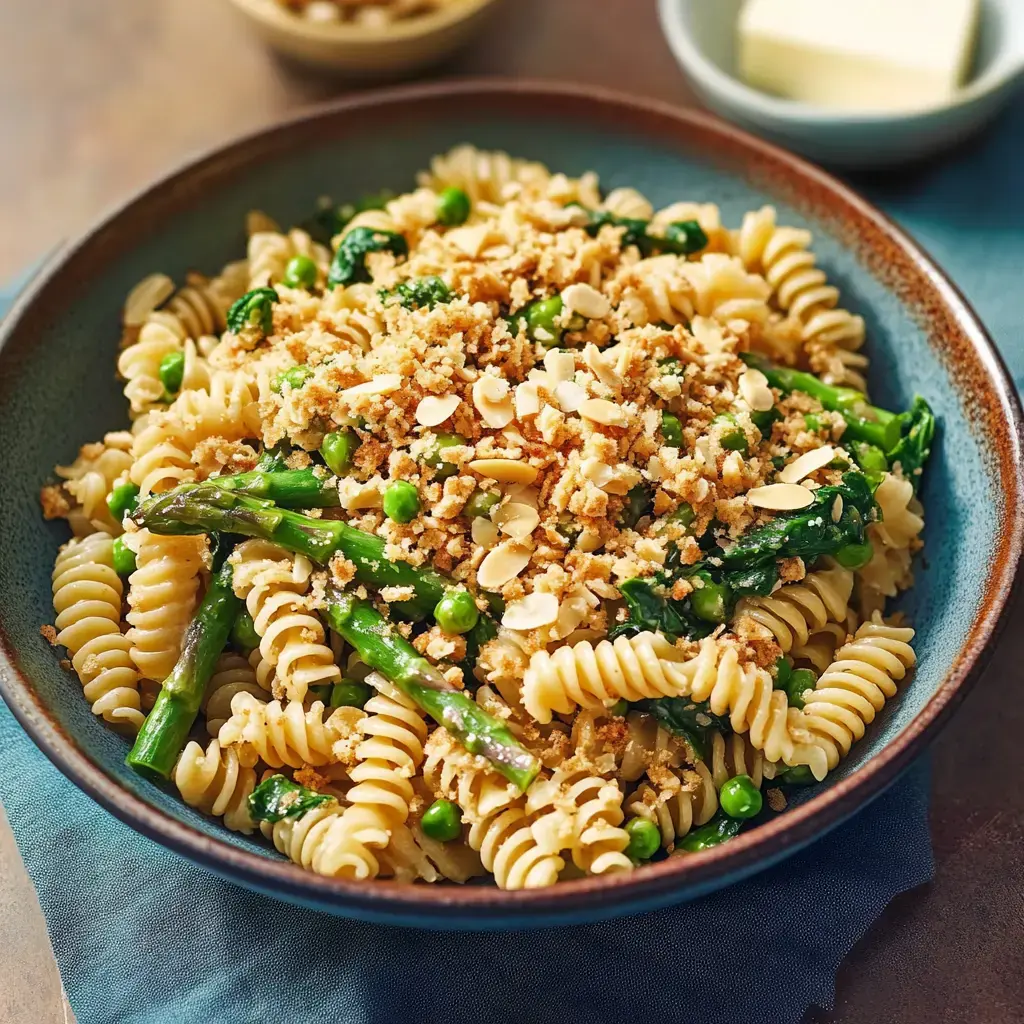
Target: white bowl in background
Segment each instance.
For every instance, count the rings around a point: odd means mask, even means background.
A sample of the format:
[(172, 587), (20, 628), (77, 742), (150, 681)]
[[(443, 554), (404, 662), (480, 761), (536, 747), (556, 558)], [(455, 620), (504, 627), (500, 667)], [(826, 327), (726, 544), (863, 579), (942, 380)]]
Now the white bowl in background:
[(735, 74), (737, 20), (744, 0), (658, 0), (661, 24), (672, 51), (697, 92), (711, 109), (744, 127), (821, 162), (848, 167), (878, 167), (906, 162), (926, 156), (961, 140), (994, 116), (1024, 76), (1024, 0), (982, 0), (978, 45), (971, 78), (953, 101), (938, 107), (902, 114), (835, 111), (770, 95), (745, 85)]

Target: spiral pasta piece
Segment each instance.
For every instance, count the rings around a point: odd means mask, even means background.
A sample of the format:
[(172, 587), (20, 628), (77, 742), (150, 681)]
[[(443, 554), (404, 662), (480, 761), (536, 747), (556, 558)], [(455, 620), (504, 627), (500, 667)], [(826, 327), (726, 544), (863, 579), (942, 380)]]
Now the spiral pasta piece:
[(468, 838), (469, 846), (479, 853), (485, 869), (493, 874), (496, 884), (506, 890), (546, 887), (554, 884), (565, 865), (564, 859), (557, 853), (548, 851), (539, 844), (531, 828), (532, 820), (524, 808), (526, 797), (521, 795), (515, 804), (472, 824)]
[(310, 686), (336, 682), (341, 679), (341, 669), (335, 664), (333, 652), (326, 642), (325, 630), (318, 616), (309, 609), (306, 594), (312, 569), (310, 560), (260, 540), (250, 540), (239, 545), (230, 557), (234, 567), (233, 584), (235, 594), (244, 600), (260, 640), (261, 660), (257, 668), (257, 682), (277, 696), (300, 702), (304, 699)]
[(138, 673), (130, 655), (131, 643), (120, 629), (122, 582), (113, 567), (113, 541), (109, 534), (95, 533), (82, 539), (69, 541), (58, 554), (52, 576), (53, 603), (56, 614), (57, 643), (67, 648), (93, 712), (106, 721), (136, 731), (143, 721), (138, 690)]
[(760, 787), (763, 779), (767, 777), (774, 777), (774, 766), (767, 761), (762, 753), (751, 744), (748, 737), (741, 733), (734, 733), (724, 736), (718, 730), (711, 733), (711, 745), (709, 753), (709, 766), (715, 787), (718, 791), (730, 779), (738, 775), (748, 775), (755, 785)]
[(839, 290), (828, 284), (826, 276), (816, 265), (816, 260), (809, 248), (812, 239), (810, 231), (776, 225), (776, 209), (766, 205), (760, 210), (746, 214), (736, 241), (737, 252), (745, 268), (763, 275), (771, 289), (773, 298), (777, 305), (800, 322), (804, 345), (816, 343), (852, 350), (862, 347), (865, 334), (863, 319), (837, 307)]
[[(827, 769), (831, 770), (847, 755), (853, 743), (860, 739), (887, 699), (896, 695), (897, 685), (916, 664), (916, 656), (910, 645), (914, 629), (886, 625), (877, 614), (874, 619), (860, 626), (853, 639), (837, 652), (835, 661), (819, 678), (813, 692), (806, 697), (801, 723), (827, 758)], [(825, 776), (815, 771), (817, 779)]]
[(231, 698), (231, 715), (219, 730), (218, 738), (223, 748), (236, 747), (251, 752), (272, 768), (326, 765), (336, 760), (335, 745), (344, 743), (352, 737), (362, 714), (358, 709), (337, 708), (325, 719), (325, 707), (321, 701), (314, 701), (307, 711), (299, 701), (290, 701), (285, 704), (275, 700), (266, 703), (248, 692), (240, 691)]
[(136, 555), (136, 568), (129, 578), (128, 602), (130, 609), (126, 617), (131, 627), (126, 635), (131, 644), (131, 657), (142, 676), (160, 682), (169, 675), (179, 655), (182, 641), (196, 605), (200, 572), (205, 566), (207, 547), (204, 536), (171, 536), (154, 534), (145, 529), (129, 536), (128, 542)]
[(569, 848), (575, 866), (589, 875), (632, 870), (633, 864), (624, 852), (629, 843), (629, 836), (621, 826), (624, 816), (622, 808), (623, 795), (617, 784), (587, 769), (564, 768), (555, 771), (549, 779), (540, 779), (532, 784), (527, 794), (526, 811), (534, 818), (531, 829), (541, 848), (555, 854)]
[(254, 832), (255, 825), (249, 813), (247, 801), (256, 784), (256, 773), (253, 768), (254, 760), (248, 760), (234, 748), (223, 748), (217, 739), (212, 739), (205, 751), (199, 743), (191, 740), (183, 750), (174, 769), (173, 781), (185, 802), (206, 814), (221, 818), (229, 829), (247, 834)]
[(766, 629), (774, 638), (784, 654), (788, 653), (807, 644), (812, 633), (822, 630), (830, 622), (836, 623), (845, 621), (853, 584), (853, 572), (837, 565), (833, 568), (810, 573), (802, 581), (786, 584), (767, 597), (744, 597), (737, 605), (736, 618), (746, 617)]
[(134, 439), (129, 431), (108, 432), (101, 442), (84, 445), (72, 465), (55, 467), (56, 474), (65, 481), (65, 489), (76, 502), (76, 507), (69, 512), (68, 519), (76, 536), (82, 536), (98, 530), (117, 537), (122, 531), (122, 526), (110, 513), (106, 500), (114, 484), (128, 474), (132, 463), (131, 448)]
[(652, 767), (679, 767), (688, 754), (686, 742), (660, 725), (652, 715), (632, 711), (626, 716), (627, 738), (620, 757), (619, 775), (624, 781), (631, 782), (636, 781)]
[(457, 803), (463, 812), (464, 820), (471, 823), (490, 817), (513, 804), (519, 795), (516, 787), (495, 771), (486, 759), (469, 753), (442, 727), (433, 731), (426, 741), (423, 777), (434, 797), (447, 799)]
[(682, 692), (666, 671), (668, 667), (683, 660), (684, 654), (660, 634), (645, 632), (632, 637), (620, 637), (613, 641), (603, 640), (595, 647), (587, 640), (552, 652), (540, 651), (534, 654), (526, 671), (523, 684), (523, 701), (527, 711), (540, 723), (551, 722), (552, 712), (568, 713), (577, 705), (586, 708), (604, 707), (622, 699), (629, 701), (675, 695)]
[(170, 398), (160, 377), (160, 367), (163, 360), (172, 353), (182, 353), (184, 360), (181, 390), (206, 390), (210, 384), (210, 370), (206, 359), (200, 354), (195, 341), (189, 336), (183, 338), (160, 318), (162, 314), (156, 313), (142, 327), (135, 342), (123, 350), (118, 359), (118, 373), (127, 380), (123, 391), (133, 413), (143, 413), (164, 405)]
[(244, 692), (263, 702), (270, 697), (270, 692), (259, 684), (255, 669), (249, 659), (232, 652), (224, 652), (219, 656), (212, 675), (206, 688), (201, 708), (206, 720), (206, 727), (210, 737), (217, 737), (221, 727), (232, 715), (231, 702), (237, 693)]
[(783, 761), (788, 765), (809, 765), (817, 777), (823, 777), (825, 766), (824, 753), (817, 745), (801, 738), (801, 711), (789, 707), (785, 693), (774, 689), (771, 677), (767, 671), (751, 664), (741, 664), (737, 650), (733, 645), (709, 638), (701, 642), (697, 656), (682, 665), (666, 663), (665, 670), (672, 678), (675, 686), (698, 702), (708, 701), (712, 714), (729, 716), (734, 731), (748, 734), (749, 741), (771, 761)]
[(200, 441), (215, 437), (230, 441), (238, 441), (260, 435), (260, 423), (257, 390), (254, 381), (244, 374), (218, 370), (211, 375), (208, 390), (183, 390), (165, 412), (151, 412), (142, 430), (135, 436), (132, 447), (131, 481), (138, 486), (143, 496), (151, 492), (161, 492), (195, 478), (191, 452)]
[(275, 231), (256, 231), (249, 236), (247, 253), (248, 261), (249, 289), (264, 287), (280, 282), (283, 278), (287, 264), (294, 257), (300, 255), (306, 256), (316, 261), (321, 273), (325, 273), (331, 256), (324, 247), (314, 242), (306, 232), (299, 229), (294, 229), (285, 234)]
[(543, 164), (511, 157), (505, 152), (480, 150), (471, 145), (460, 145), (432, 159), (429, 172), (422, 172), (418, 177), (420, 184), (437, 192), (449, 187), (459, 187), (468, 194), (473, 205), (480, 201), (499, 202), (509, 185), (516, 184), (542, 190), (552, 176)]
[(630, 816), (646, 819), (658, 827), (664, 848), (669, 850), (693, 829), (708, 822), (718, 809), (718, 796), (715, 782), (709, 769), (703, 762), (697, 761), (692, 769), (672, 769), (657, 775), (658, 783), (643, 781), (627, 801), (626, 811)]

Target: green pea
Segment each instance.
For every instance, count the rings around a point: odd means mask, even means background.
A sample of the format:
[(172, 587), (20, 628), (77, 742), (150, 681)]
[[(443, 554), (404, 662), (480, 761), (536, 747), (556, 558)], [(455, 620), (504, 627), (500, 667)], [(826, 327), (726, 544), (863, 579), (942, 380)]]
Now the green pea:
[(624, 717), (628, 710), (628, 702), (624, 699), (619, 699), (607, 709), (610, 715), (618, 717)]
[(703, 620), (711, 623), (718, 624), (725, 622), (728, 616), (728, 607), (730, 592), (728, 587), (705, 578), (702, 586), (695, 588), (690, 595), (690, 605), (693, 613)]
[(674, 415), (663, 411), (661, 419), (661, 430), (663, 435), (665, 446), (676, 448), (681, 448), (683, 443), (682, 426), (680, 419)]
[(562, 316), (564, 305), (560, 296), (554, 296), (550, 298), (535, 300), (524, 307), (512, 320), (510, 327), (511, 333), (517, 333), (520, 322), (525, 324), (527, 336), (530, 340), (538, 342), (549, 349), (559, 345), (566, 330), (581, 330), (585, 325), (585, 319), (576, 313), (571, 317), (567, 326), (562, 326), (556, 323)]
[(799, 765), (787, 769), (777, 777), (779, 781), (786, 785), (812, 785), (818, 783), (808, 765)]
[(458, 467), (452, 463), (441, 460), (441, 451), (447, 448), (461, 446), (466, 443), (466, 439), (460, 435), (452, 433), (437, 433), (434, 442), (423, 457), (423, 462), (428, 466), (433, 468), (435, 479), (444, 480), (458, 473)]
[(107, 505), (110, 512), (115, 521), (121, 522), (125, 515), (135, 511), (138, 504), (140, 490), (134, 483), (126, 482), (114, 487), (107, 497)]
[(712, 422), (712, 428), (720, 427), (719, 442), (723, 449), (740, 452), (742, 454), (748, 454), (748, 443), (745, 433), (736, 423), (735, 417), (729, 413), (716, 416)]
[(805, 704), (804, 695), (807, 690), (814, 690), (817, 678), (812, 670), (803, 668), (792, 670), (784, 684), (781, 688), (786, 690), (788, 705), (802, 710)]
[(180, 391), (184, 377), (185, 361), (184, 353), (180, 351), (168, 352), (161, 360), (158, 371), (159, 378), (164, 387), (167, 396), (174, 396)]
[(478, 488), (471, 493), (463, 509), (463, 515), (470, 519), (489, 516), (491, 510), (501, 501), (501, 494), (495, 491), (486, 491)]
[(458, 838), (461, 833), (461, 812), (458, 806), (450, 800), (438, 799), (423, 813), (420, 823), (423, 833), (429, 838), (439, 842), (448, 842)]
[(354, 453), (359, 447), (361, 442), (357, 434), (352, 429), (347, 428), (326, 434), (319, 450), (325, 463), (332, 472), (339, 477), (344, 475), (352, 468)]
[(389, 484), (385, 489), (383, 497), (383, 509), (386, 516), (393, 521), (404, 524), (409, 522), (417, 516), (421, 508), (418, 492), (416, 486), (408, 481), (396, 480)]
[(113, 543), (113, 567), (120, 577), (128, 577), (136, 568), (136, 558), (134, 553), (125, 543), (123, 536), (118, 536)]
[(261, 638), (256, 631), (253, 619), (246, 608), (242, 607), (236, 616), (231, 629), (230, 638), (233, 645), (241, 651), (248, 653), (259, 647)]
[(349, 707), (363, 708), (373, 694), (373, 688), (367, 683), (344, 679), (330, 688), (329, 703), (332, 708)]
[(300, 389), (313, 374), (313, 370), (304, 365), (297, 365), (277, 375), (271, 383), (271, 390), (277, 393), (281, 392), (285, 384), (294, 389)]
[(749, 776), (744, 774), (732, 777), (723, 784), (719, 794), (719, 800), (722, 811), (733, 819), (746, 819), (754, 817), (761, 811), (763, 803), (762, 795)]
[(816, 414), (805, 414), (804, 417), (805, 429), (810, 432), (817, 433), (823, 431), (823, 425), (820, 417)]
[(457, 187), (447, 187), (439, 194), (436, 206), (436, 215), (439, 222), (446, 226), (455, 226), (463, 224), (468, 219), (471, 208), (470, 198), (465, 191)]
[(661, 835), (657, 825), (645, 818), (636, 817), (629, 820), (624, 827), (629, 837), (629, 841), (625, 852), (634, 862), (649, 861), (657, 852), (661, 844)]
[(467, 590), (452, 589), (447, 591), (434, 608), (434, 617), (439, 627), (447, 634), (463, 634), (472, 630), (479, 620), (479, 612), (471, 594)]
[(850, 569), (860, 569), (870, 561), (873, 555), (873, 548), (870, 540), (866, 540), (862, 543), (851, 543), (840, 548), (835, 555), (836, 560), (844, 567)]
[(663, 240), (655, 240), (655, 244), (668, 251), (686, 255), (695, 253), (707, 247), (710, 241), (697, 220), (688, 220), (670, 223), (665, 230)]
[(318, 269), (314, 260), (305, 255), (296, 255), (286, 264), (283, 280), (288, 287), (311, 289), (316, 283), (318, 276)]

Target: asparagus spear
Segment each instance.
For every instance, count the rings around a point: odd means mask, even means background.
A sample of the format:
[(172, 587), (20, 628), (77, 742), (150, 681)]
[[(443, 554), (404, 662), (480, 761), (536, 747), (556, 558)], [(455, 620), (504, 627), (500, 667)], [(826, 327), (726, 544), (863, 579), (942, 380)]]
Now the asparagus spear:
[(445, 576), (432, 570), (386, 560), (384, 540), (339, 521), (315, 519), (219, 486), (213, 480), (200, 484), (185, 485), (142, 502), (136, 510), (136, 522), (155, 533), (182, 534), (225, 532), (264, 539), (309, 557), (312, 561), (325, 564), (338, 552), (355, 565), (357, 580), (374, 586), (413, 587), (416, 597), (402, 604), (402, 609), (417, 618), (427, 618), (452, 583)]
[(862, 393), (854, 389), (827, 385), (812, 374), (785, 367), (775, 366), (758, 353), (748, 352), (741, 355), (744, 362), (764, 373), (770, 385), (785, 392), (800, 391), (818, 400), (824, 408), (841, 414), (847, 424), (846, 436), (852, 440), (867, 442), (887, 453), (899, 443), (902, 429), (902, 416), (871, 405)]
[(217, 660), (224, 647), (241, 603), (232, 590), (232, 569), (225, 563), (211, 580), (208, 590), (185, 634), (180, 657), (166, 680), (126, 759), (126, 764), (138, 773), (154, 779), (169, 778), (198, 713), (202, 697)]
[(414, 649), (369, 602), (357, 599), (332, 586), (328, 588), (326, 615), (330, 624), (358, 653), (363, 662), (386, 677), (438, 723), (443, 726), (470, 752), (487, 758), (503, 776), (524, 792), (540, 769), (536, 758), (522, 747), (504, 724), (479, 707), (468, 694), (451, 686), (437, 669)]
[(270, 501), (283, 508), (313, 508), (338, 506), (340, 502), (337, 486), (330, 482), (330, 477), (323, 479), (317, 476), (312, 467), (306, 469), (267, 471), (257, 469), (250, 472), (212, 478), (199, 486), (212, 486), (239, 493), (246, 496)]

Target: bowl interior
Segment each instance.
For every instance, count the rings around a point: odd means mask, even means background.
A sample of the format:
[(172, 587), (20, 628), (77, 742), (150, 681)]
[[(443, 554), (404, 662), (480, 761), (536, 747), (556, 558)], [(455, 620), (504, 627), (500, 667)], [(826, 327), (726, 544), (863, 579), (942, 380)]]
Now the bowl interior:
[[(1024, 60), (1024, 7), (1013, 0), (982, 0), (976, 53), (966, 86), (1001, 76)], [(741, 83), (737, 70), (736, 28), (744, 0), (718, 0), (714, 3), (707, 3), (702, 0), (673, 0), (677, 7), (680, 21), (698, 51), (721, 71)]]
[[(158, 188), (142, 212), (129, 212), (107, 226), (29, 303), (0, 356), (0, 428), (8, 457), (0, 524), (0, 636), (14, 665), (31, 683), (46, 717), (116, 785), (158, 811), (217, 841), (277, 861), (277, 854), (257, 841), (230, 832), (185, 806), (174, 794), (135, 776), (122, 764), (128, 743), (94, 719), (75, 679), (59, 667), (57, 655), (39, 634), (40, 625), (51, 622), (50, 573), (57, 546), (67, 537), (63, 524), (43, 522), (37, 494), (55, 463), (68, 463), (80, 444), (127, 425), (126, 407), (114, 374), (122, 301), (142, 276), (160, 270), (181, 281), (190, 269), (212, 272), (243, 253), (245, 212), (260, 207), (284, 225), (303, 221), (321, 194), (345, 201), (384, 187), (405, 191), (433, 154), (465, 140), (538, 160), (574, 175), (595, 168), (605, 189), (632, 184), (659, 206), (682, 198), (719, 204), (725, 224), (738, 225), (744, 212), (773, 201), (782, 222), (814, 230), (816, 253), (847, 305), (867, 319), (873, 398), (890, 409), (907, 407), (916, 391), (930, 399), (942, 426), (922, 493), (927, 512), (927, 555), (917, 568), (918, 585), (899, 602), (918, 630), (919, 671), (899, 699), (892, 701), (829, 782), (847, 779), (907, 730), (964, 655), (981, 610), (992, 602), (988, 579), (1011, 498), (1002, 489), (999, 444), (1008, 445), (1006, 414), (996, 409), (986, 381), (942, 353), (943, 339), (929, 339), (906, 263), (859, 243), (857, 225), (838, 216), (831, 205), (795, 179), (772, 178), (726, 145), (717, 156), (700, 131), (679, 131), (675, 139), (645, 135), (625, 113), (604, 124), (581, 95), (573, 108), (523, 99), (499, 111), (486, 99), (467, 94), (405, 108), (399, 103), (360, 118), (329, 117), (204, 164), (174, 185)], [(801, 792), (796, 802), (816, 799), (823, 786)]]

